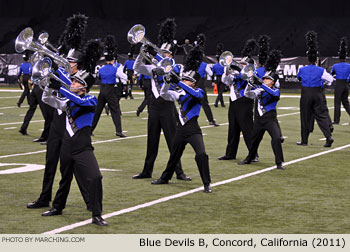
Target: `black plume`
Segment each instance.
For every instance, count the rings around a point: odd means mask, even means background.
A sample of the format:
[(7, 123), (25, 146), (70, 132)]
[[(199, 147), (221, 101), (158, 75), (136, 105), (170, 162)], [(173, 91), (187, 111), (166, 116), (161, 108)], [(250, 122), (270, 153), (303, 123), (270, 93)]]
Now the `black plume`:
[(309, 62), (316, 62), (317, 60), (318, 54), (318, 50), (317, 33), (314, 31), (309, 31), (305, 34), (306, 44), (307, 49), (306, 53), (308, 57)]
[(347, 56), (347, 41), (346, 37), (342, 37), (344, 38), (341, 38), (339, 48), (338, 55), (340, 60), (345, 60)]
[(267, 71), (271, 71), (275, 72), (281, 60), (282, 56), (281, 51), (277, 50), (272, 50), (269, 54), (267, 60), (266, 59), (265, 70)]
[(246, 43), (241, 53), (242, 55), (242, 57), (249, 57), (253, 56), (256, 52), (257, 47), (258, 45), (255, 39), (248, 39), (246, 42)]
[(160, 47), (163, 43), (173, 43), (174, 37), (175, 39), (176, 30), (176, 26), (175, 19), (173, 18), (168, 18), (163, 22), (161, 23), (159, 32), (158, 37), (158, 43)]
[(95, 71), (96, 63), (100, 58), (103, 52), (103, 48), (101, 43), (99, 39), (92, 39), (87, 42), (83, 51), (83, 56), (79, 59), (78, 64), (78, 69), (83, 70), (85, 70), (90, 73), (94, 73)]
[(86, 30), (88, 17), (87, 17), (83, 14), (74, 14), (73, 16), (67, 19), (66, 27), (59, 39), (60, 51), (61, 54), (67, 54), (70, 49), (73, 48), (78, 50), (82, 50), (83, 45), (85, 38), (85, 32)]
[(201, 47), (197, 45), (190, 50), (184, 61), (184, 72), (191, 71), (197, 71), (200, 65), (203, 60), (203, 51)]
[(117, 51), (116, 41), (114, 35), (110, 35), (110, 34), (105, 37), (104, 46), (104, 52), (109, 55), (115, 56)]
[(269, 50), (270, 48), (269, 44), (270, 38), (269, 36), (265, 35), (260, 35), (259, 40), (258, 38), (259, 49), (258, 56), (260, 65), (264, 65), (267, 59)]
[(203, 48), (205, 47), (206, 41), (206, 37), (204, 33), (201, 33), (197, 35), (197, 39), (195, 40), (197, 40), (197, 44)]

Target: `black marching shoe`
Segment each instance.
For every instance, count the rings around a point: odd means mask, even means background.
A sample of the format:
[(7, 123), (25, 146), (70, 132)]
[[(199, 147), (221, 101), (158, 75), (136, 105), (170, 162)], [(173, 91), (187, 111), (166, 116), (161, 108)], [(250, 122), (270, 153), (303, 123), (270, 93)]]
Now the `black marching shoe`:
[(325, 142), (324, 147), (331, 147), (331, 146), (334, 141), (333, 137), (328, 137), (326, 140), (326, 144)]
[(137, 117), (139, 117), (139, 116), (141, 112), (142, 111), (137, 110), (136, 113)]
[(48, 207), (49, 205), (49, 203), (48, 202), (44, 203), (46, 202), (42, 202), (38, 200), (35, 201), (27, 204), (27, 208), (31, 209), (35, 209), (44, 207)]
[(152, 181), (151, 184), (168, 184), (168, 180), (164, 180), (160, 178), (159, 179)]
[(337, 122), (333, 121), (332, 124), (335, 125), (339, 125), (339, 122)]
[(214, 127), (221, 126), (215, 122), (215, 120), (214, 120), (210, 122), (209, 121), (209, 125), (211, 125), (216, 126)]
[(183, 173), (183, 174), (178, 175), (175, 177), (179, 180), (190, 181), (192, 181), (191, 177), (190, 177)]
[(20, 129), (19, 132), (23, 135), (28, 135), (27, 131), (22, 129)]
[(17, 107), (20, 108), (21, 106), (21, 105), (18, 101), (17, 103)]
[(108, 226), (108, 223), (100, 216), (93, 216), (92, 219), (92, 224), (95, 224), (101, 226)]
[(211, 186), (209, 184), (205, 184), (204, 187), (204, 191), (203, 192), (207, 193), (211, 193), (212, 191)]
[(52, 208), (49, 210), (43, 213), (42, 212), (42, 216), (49, 216), (62, 215), (62, 210), (59, 210), (53, 207), (54, 208)]
[(122, 138), (127, 137), (127, 135), (126, 135), (121, 132), (117, 132), (116, 135), (117, 136), (118, 136)]
[(46, 142), (47, 140), (45, 138), (41, 137), (37, 139), (32, 140), (34, 141), (32, 142)]
[(281, 162), (281, 164), (277, 164), (277, 169), (281, 170), (285, 170), (286, 169), (282, 164)]
[(308, 144), (303, 142), (296, 142), (296, 145), (305, 146), (309, 145)]
[(252, 162), (246, 159), (243, 160), (237, 163), (238, 165), (242, 165), (249, 164)]
[(228, 156), (224, 155), (225, 156), (218, 157), (218, 160), (235, 160), (236, 158), (232, 156)]
[(145, 174), (141, 173), (140, 173), (138, 174), (137, 174), (133, 176), (132, 175), (132, 179), (139, 179), (150, 178), (153, 176)]
[(213, 105), (216, 107), (218, 107), (218, 105), (216, 104)]

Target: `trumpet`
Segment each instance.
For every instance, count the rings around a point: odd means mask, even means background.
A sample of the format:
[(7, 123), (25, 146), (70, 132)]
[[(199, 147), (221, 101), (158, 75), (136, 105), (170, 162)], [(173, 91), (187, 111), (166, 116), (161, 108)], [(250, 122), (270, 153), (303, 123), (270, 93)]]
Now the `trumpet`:
[(230, 51), (226, 51), (222, 53), (219, 58), (219, 62), (222, 66), (227, 67), (227, 70), (230, 75), (233, 71), (234, 70), (240, 71), (243, 67), (242, 65), (233, 59), (233, 55)]
[[(52, 58), (56, 63), (57, 64), (63, 66), (68, 74), (71, 74), (71, 67), (69, 63), (66, 59), (54, 52), (53, 52), (47, 48), (43, 45), (33, 39), (33, 32), (32, 28), (28, 27), (23, 30), (20, 33), (17, 37), (15, 43), (15, 50), (19, 53), (21, 53), (25, 51), (25, 50), (29, 50), (34, 51), (42, 55), (46, 55)], [(40, 59), (40, 55), (37, 55), (37, 60)], [(34, 61), (34, 57), (32, 60)]]
[(33, 82), (37, 84), (43, 88), (47, 85), (48, 85), (49, 78), (52, 78), (58, 81), (68, 89), (70, 88), (70, 87), (52, 72), (52, 60), (48, 57), (44, 57), (44, 58), (36, 62), (32, 70), (32, 78)]

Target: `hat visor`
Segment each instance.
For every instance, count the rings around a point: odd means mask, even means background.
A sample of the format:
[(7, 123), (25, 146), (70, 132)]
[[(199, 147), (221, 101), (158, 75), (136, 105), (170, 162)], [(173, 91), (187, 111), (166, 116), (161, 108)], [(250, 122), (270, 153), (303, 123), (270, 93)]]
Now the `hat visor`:
[(171, 54), (173, 53), (169, 50), (163, 49), (161, 49), (163, 53), (167, 53)]
[(188, 76), (184, 76), (183, 75), (182, 80), (187, 80), (195, 83), (196, 81), (197, 80), (192, 77)]
[(269, 79), (274, 81), (274, 78), (271, 76), (263, 76), (262, 79)]
[(78, 62), (78, 59), (73, 57), (67, 57), (66, 60), (67, 58), (68, 62), (74, 63)]
[(76, 80), (83, 85), (85, 86), (83, 87), (87, 87), (87, 82), (86, 84), (85, 80), (82, 80), (84, 79), (77, 77), (79, 76), (74, 76), (71, 78)]

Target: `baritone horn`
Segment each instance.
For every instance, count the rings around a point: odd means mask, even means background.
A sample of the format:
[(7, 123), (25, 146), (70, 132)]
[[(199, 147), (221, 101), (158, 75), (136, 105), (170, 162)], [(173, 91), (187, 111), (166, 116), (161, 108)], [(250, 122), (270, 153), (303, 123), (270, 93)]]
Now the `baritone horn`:
[(28, 27), (23, 30), (20, 33), (17, 37), (15, 43), (15, 50), (19, 53), (21, 53), (25, 51), (25, 50), (29, 50), (37, 52), (40, 54), (49, 56), (50, 57), (59, 65), (63, 66), (68, 74), (71, 74), (71, 67), (68, 61), (64, 58), (58, 55), (57, 53), (53, 52), (41, 44), (37, 42), (33, 39), (34, 34), (32, 28)]

